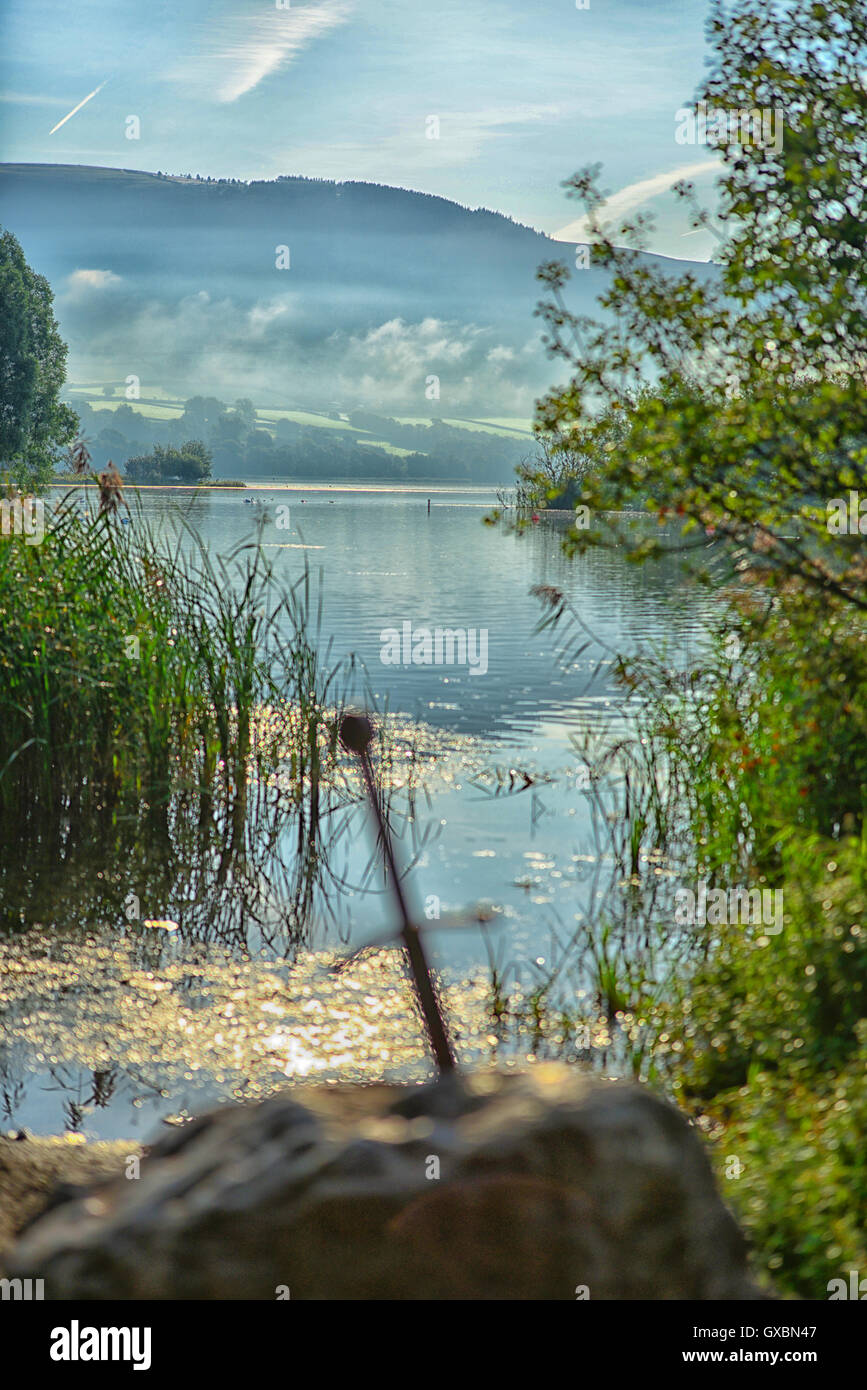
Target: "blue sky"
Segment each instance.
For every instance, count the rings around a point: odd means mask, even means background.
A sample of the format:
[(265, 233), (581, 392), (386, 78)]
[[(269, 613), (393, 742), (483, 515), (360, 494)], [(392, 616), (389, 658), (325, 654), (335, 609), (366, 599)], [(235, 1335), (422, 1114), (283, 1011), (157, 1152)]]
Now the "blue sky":
[[(0, 70), (0, 155), (6, 161), (76, 163), (248, 179), (293, 174), (389, 183), (442, 195), (467, 205), (491, 207), (550, 233), (580, 235), (579, 208), (565, 200), (561, 181), (587, 162), (602, 161), (613, 214), (650, 207), (660, 220), (653, 248), (678, 257), (706, 259), (713, 246), (704, 232), (691, 233), (686, 212), (666, 189), (687, 170), (705, 202), (711, 203), (716, 162), (710, 149), (677, 145), (675, 112), (692, 98), (704, 72), (706, 0), (592, 0), (581, 10), (573, 0), (320, 0), (280, 5), (278, 0), (153, 0), (141, 5), (94, 0), (59, 6), (55, 0), (4, 0)], [(130, 115), (140, 121), (140, 139), (127, 139)], [(52, 128), (95, 90), (93, 97), (51, 134)]]

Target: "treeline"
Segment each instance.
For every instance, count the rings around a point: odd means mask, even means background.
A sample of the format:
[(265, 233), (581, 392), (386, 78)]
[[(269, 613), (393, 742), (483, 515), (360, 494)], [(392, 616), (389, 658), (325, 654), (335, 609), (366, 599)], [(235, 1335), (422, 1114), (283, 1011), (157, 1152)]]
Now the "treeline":
[[(436, 480), (506, 484), (526, 451), (526, 441), (466, 430), (435, 421), (428, 424), (407, 424), (368, 412), (354, 412), (347, 423), (332, 411), (333, 425), (311, 426), (288, 420), (260, 422), (251, 400), (241, 397), (230, 406), (214, 397), (190, 397), (179, 417), (163, 420), (146, 417), (125, 402), (114, 408), (95, 408), (87, 404), (75, 406), (95, 465), (102, 469), (111, 459), (121, 471), (137, 481), (198, 480), (211, 475), (220, 478), (274, 477), (292, 479), (356, 478), (389, 481)], [(395, 454), (383, 444), (408, 452)]]
[(387, 200), (395, 204), (424, 201), (428, 206), (432, 206), (450, 218), (455, 210), (469, 216), (516, 229), (538, 237), (544, 235), (535, 228), (509, 215), (487, 207), (473, 206), (420, 190), (410, 190), (369, 180), (335, 180), (325, 177), (313, 177), (294, 174), (280, 175), (273, 179), (254, 179), (220, 178), (188, 172), (184, 174), (159, 170), (150, 176), (166, 182), (193, 183), (221, 187), (247, 190), (252, 198), (261, 197), (269, 198), (277, 185), (299, 191), (312, 190), (326, 193), (335, 198), (348, 196), (358, 201)]
[[(392, 454), (381, 448), (360, 443), (351, 434), (313, 430), (301, 441), (294, 443), (278, 443), (268, 448), (258, 447), (247, 451), (241, 476), (275, 476), (303, 479), (352, 478), (417, 481), (438, 480), (468, 482), (478, 480), (478, 473), (472, 475), (466, 464), (450, 455), (439, 456), (416, 453), (404, 456)], [(504, 470), (497, 470), (497, 478), (501, 477)]]
[(204, 481), (212, 475), (212, 455), (201, 440), (189, 440), (178, 448), (156, 444), (151, 454), (128, 457), (123, 466), (124, 475), (133, 482), (146, 483), (178, 482), (195, 483)]

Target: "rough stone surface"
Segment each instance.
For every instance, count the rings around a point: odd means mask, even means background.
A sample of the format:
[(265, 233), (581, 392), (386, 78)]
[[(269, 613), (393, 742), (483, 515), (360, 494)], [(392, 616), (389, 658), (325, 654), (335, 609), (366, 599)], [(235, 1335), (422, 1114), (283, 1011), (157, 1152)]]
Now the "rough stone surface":
[(139, 1180), (117, 1178), (54, 1207), (26, 1230), (8, 1260), (11, 1274), (44, 1278), (47, 1299), (274, 1299), (285, 1285), (293, 1298), (346, 1299), (385, 1298), (575, 1299), (580, 1285), (595, 1299), (735, 1299), (761, 1296), (747, 1274), (744, 1240), (718, 1194), (700, 1140), (674, 1107), (635, 1085), (590, 1080), (573, 1068), (544, 1065), (523, 1074), (483, 1073), (420, 1087), (298, 1088), (253, 1106), (225, 1106), (157, 1141), (143, 1161)]
[(18, 1133), (0, 1134), (0, 1277), (3, 1272), (7, 1253), (19, 1231), (53, 1203), (79, 1188), (121, 1173), (126, 1157), (141, 1153), (137, 1141), (100, 1142), (87, 1144), (79, 1141), (79, 1136), (36, 1137), (24, 1131)]

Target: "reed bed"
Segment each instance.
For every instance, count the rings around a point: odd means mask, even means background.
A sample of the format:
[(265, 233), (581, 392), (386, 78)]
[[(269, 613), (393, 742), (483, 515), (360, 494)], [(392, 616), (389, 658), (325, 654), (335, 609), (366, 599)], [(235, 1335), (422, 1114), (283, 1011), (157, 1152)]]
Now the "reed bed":
[(12, 896), (45, 898), (37, 913), (48, 914), (60, 869), (124, 886), (141, 874), (177, 876), (177, 856), (218, 883), (230, 879), (230, 860), (261, 863), (293, 815), (308, 870), (319, 862), (322, 788), (336, 761), (335, 717), (345, 692), (341, 666), (327, 670), (314, 638), (310, 577), (306, 569), (294, 585), (280, 587), (256, 539), (216, 559), (179, 512), (173, 536), (158, 535), (139, 509), (124, 523), (119, 509), (99, 510), (69, 493), (52, 512), (42, 544), (28, 545), (24, 536), (0, 540), (0, 835), (5, 851), (0, 881), (4, 921), (17, 919)]

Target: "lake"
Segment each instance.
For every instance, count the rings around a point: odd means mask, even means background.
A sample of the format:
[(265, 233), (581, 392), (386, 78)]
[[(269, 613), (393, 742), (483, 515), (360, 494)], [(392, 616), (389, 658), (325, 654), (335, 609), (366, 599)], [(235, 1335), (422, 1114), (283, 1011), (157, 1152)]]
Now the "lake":
[[(417, 779), (395, 775), (394, 823), (412, 902), (429, 923), (429, 950), (442, 973), (460, 1055), (486, 1061), (498, 1053), (489, 1007), (492, 960), (501, 977), (531, 985), (568, 949), (597, 886), (592, 872), (600, 860), (577, 742), (586, 731), (602, 737), (629, 722), (612, 669), (616, 654), (655, 649), (679, 669), (699, 650), (714, 600), (684, 575), (676, 558), (635, 567), (615, 548), (568, 559), (561, 548), (568, 517), (549, 515), (520, 535), (482, 524), (497, 499), (489, 489), (310, 485), (200, 491), (141, 491), (142, 515), (169, 532), (180, 508), (216, 557), (258, 534), (279, 580), (290, 585), (309, 570), (315, 609), (321, 604), (317, 641), (328, 666), (355, 656), (358, 693), (388, 719)], [(370, 824), (361, 805), (335, 832), (327, 874), (300, 933), (281, 945), (262, 932), (212, 940), (184, 933), (184, 902), (143, 902), (137, 916), (87, 924), (47, 918), (0, 942), (5, 1039), (0, 1057), (0, 1113), (5, 1127), (106, 1137), (146, 1137), (159, 1121), (176, 1122), (217, 1099), (256, 1097), (291, 1079), (328, 1081), (426, 1075), (430, 1064), (396, 953), (386, 939), (395, 926), (394, 908), (374, 864)], [(580, 627), (537, 630), (545, 611), (533, 588), (552, 585), (569, 597)], [(435, 926), (480, 902), (497, 909), (492, 924)], [(377, 946), (335, 972), (335, 953), (354, 951), (369, 941)], [(143, 930), (142, 919), (179, 920), (181, 931)], [(272, 916), (282, 919), (278, 892)]]

